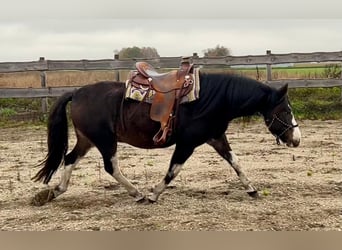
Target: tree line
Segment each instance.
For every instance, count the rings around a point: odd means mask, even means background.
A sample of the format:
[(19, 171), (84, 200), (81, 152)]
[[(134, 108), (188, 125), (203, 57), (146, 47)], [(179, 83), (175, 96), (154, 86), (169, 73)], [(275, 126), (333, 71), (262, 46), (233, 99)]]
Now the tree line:
[[(142, 47), (132, 46), (134, 47), (129, 47), (123, 48), (120, 50), (115, 51), (115, 54), (119, 55), (120, 60), (121, 59), (138, 58), (159, 58), (160, 56), (156, 48), (150, 47)], [(226, 47), (224, 46), (218, 45), (213, 48), (209, 48), (205, 49), (202, 51), (205, 57), (226, 56), (232, 55), (231, 54), (230, 50)]]

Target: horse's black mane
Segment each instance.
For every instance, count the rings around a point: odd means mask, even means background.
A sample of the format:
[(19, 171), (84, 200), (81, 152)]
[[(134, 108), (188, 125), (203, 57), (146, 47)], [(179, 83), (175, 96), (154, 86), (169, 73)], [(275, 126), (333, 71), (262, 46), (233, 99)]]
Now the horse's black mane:
[[(216, 96), (212, 99), (217, 102), (222, 95), (222, 100), (228, 101), (228, 103), (221, 104), (227, 108), (231, 108), (232, 118), (237, 114), (252, 115), (258, 110), (264, 110), (268, 104), (272, 103), (274, 98), (273, 94), (274, 90), (269, 86), (258, 81), (250, 78), (234, 74), (210, 73), (201, 73), (200, 76), (201, 84), (201, 88), (205, 89), (210, 88), (210, 91), (204, 90), (207, 95), (211, 93)], [(201, 98), (206, 98), (205, 96), (201, 96)]]

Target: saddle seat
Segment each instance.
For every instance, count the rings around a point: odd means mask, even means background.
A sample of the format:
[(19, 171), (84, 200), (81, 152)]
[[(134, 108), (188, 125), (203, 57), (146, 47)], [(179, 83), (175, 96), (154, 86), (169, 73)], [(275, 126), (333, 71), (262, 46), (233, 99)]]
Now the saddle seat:
[(180, 69), (171, 71), (166, 73), (159, 73), (149, 64), (145, 62), (136, 62), (136, 68), (139, 73), (144, 76), (157, 92), (168, 92), (172, 90), (176, 90), (182, 88), (186, 77), (192, 69), (192, 65), (187, 63), (183, 63)]
[(161, 145), (165, 143), (167, 139), (172, 133), (175, 118), (180, 101), (180, 98), (188, 94), (191, 90), (193, 86), (193, 64), (190, 64), (188, 60), (183, 60), (179, 69), (164, 73), (158, 73), (151, 65), (146, 62), (136, 62), (136, 70), (130, 72), (128, 81), (135, 86), (148, 91), (153, 90), (155, 91), (150, 111), (150, 117), (152, 120), (160, 122), (161, 128), (153, 138), (154, 143), (157, 145)]

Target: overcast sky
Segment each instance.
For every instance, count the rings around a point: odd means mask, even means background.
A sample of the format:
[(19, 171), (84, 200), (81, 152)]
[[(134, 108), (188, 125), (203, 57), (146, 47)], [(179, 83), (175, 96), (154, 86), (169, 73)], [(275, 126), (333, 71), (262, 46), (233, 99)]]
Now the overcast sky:
[[(298, 0), (270, 1), (263, 0), (253, 1), (242, 0), (230, 1), (215, 0), (205, 1), (174, 0), (170, 1), (154, 0), (135, 1), (131, 0), (112, 1), (106, 0), (87, 1), (75, 0), (63, 0), (55, 1), (41, 0), (21, 1), (13, 0), (0, 7), (0, 62), (13, 61), (26, 61), (37, 60), (41, 55), (48, 59), (101, 59), (112, 58), (115, 51), (127, 47), (155, 47), (161, 56), (180, 56), (191, 55), (196, 51), (201, 57), (205, 49), (220, 45), (229, 48), (233, 55), (251, 55), (264, 54), (268, 48), (274, 53), (308, 52), (325, 51), (342, 51), (342, 19), (340, 0), (325, 0), (317, 5), (316, 1), (302, 1)], [(139, 8), (135, 7), (139, 2)]]

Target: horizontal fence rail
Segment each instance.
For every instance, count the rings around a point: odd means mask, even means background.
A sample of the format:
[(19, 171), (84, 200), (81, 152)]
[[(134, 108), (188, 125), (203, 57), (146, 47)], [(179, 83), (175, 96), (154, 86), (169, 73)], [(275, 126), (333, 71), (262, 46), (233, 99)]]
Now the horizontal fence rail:
[(281, 86), (285, 84), (289, 84), (289, 88), (317, 88), (338, 87), (342, 87), (342, 79), (302, 79), (288, 80), (284, 79), (286, 80), (278, 80), (266, 81), (265, 83), (269, 85), (276, 86)]
[[(119, 60), (116, 55), (115, 59), (91, 60), (45, 60), (42, 56), (38, 61), (26, 62), (6, 62), (0, 63), (0, 73), (11, 73), (33, 71), (39, 71), (41, 78), (41, 88), (0, 88), (0, 98), (33, 98), (56, 97), (61, 95), (66, 92), (79, 88), (81, 86), (63, 87), (49, 87), (47, 83), (46, 71), (63, 71), (78, 70), (82, 71), (99, 70), (129, 70), (134, 68), (137, 61), (145, 61), (149, 63), (157, 69), (178, 68), (183, 57), (140, 58)], [(198, 57), (196, 52), (188, 59), (197, 66), (218, 66), (257, 65), (266, 65), (266, 84), (277, 86), (287, 83), (290, 88), (332, 87), (342, 87), (342, 76), (338, 79), (296, 79), (272, 80), (272, 75), (271, 73), (272, 67), (278, 64), (295, 63), (329, 62), (336, 63), (342, 63), (342, 51), (334, 52), (295, 53), (283, 54), (274, 54), (268, 49), (265, 55), (232, 56), (216, 57)]]
[(146, 59), (142, 58), (125, 60), (104, 59), (102, 60), (43, 60), (31, 62), (20, 62), (0, 63), (0, 73), (13, 73), (17, 72), (38, 71), (47, 71), (70, 70), (81, 70), (85, 71), (90, 70), (112, 70), (129, 69), (133, 69), (137, 61), (145, 61), (151, 64), (157, 68), (178, 68), (182, 57), (168, 57), (168, 58)]
[[(159, 58), (141, 58), (122, 60), (111, 59), (95, 60), (44, 60), (42, 57), (40, 61), (26, 62), (8, 62), (0, 63), (0, 73), (22, 72), (29, 71), (46, 71), (69, 70), (110, 70), (133, 69), (136, 61), (145, 61), (157, 68), (178, 68), (183, 57), (161, 57)], [(216, 57), (197, 57), (195, 52), (191, 59), (195, 65), (222, 65), (226, 66), (243, 65), (258, 65), (277, 64), (305, 62), (342, 62), (342, 51), (338, 52), (325, 52), (303, 53), (275, 54), (269, 53), (266, 55), (232, 56)]]
[[(53, 97), (57, 97), (67, 92), (75, 90), (82, 86), (73, 86), (71, 87), (58, 87), (36, 88), (10, 88), (0, 89), (0, 98), (32, 98)], [(299, 80), (280, 80), (266, 81), (265, 83), (272, 86), (279, 87), (285, 84), (289, 84), (289, 88), (314, 88), (337, 87), (342, 87), (342, 80), (336, 79), (323, 79), (319, 80), (309, 79), (301, 79)]]
[(65, 93), (68, 92), (78, 89), (80, 87), (49, 87), (47, 88), (11, 88), (1, 89), (0, 94), (0, 98), (35, 98), (52, 97), (56, 97), (60, 96)]

